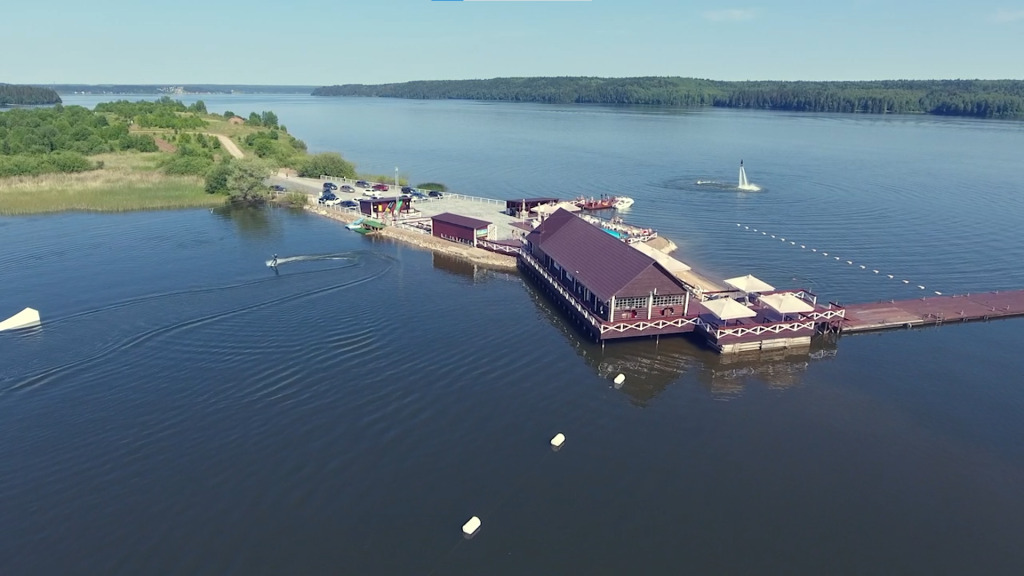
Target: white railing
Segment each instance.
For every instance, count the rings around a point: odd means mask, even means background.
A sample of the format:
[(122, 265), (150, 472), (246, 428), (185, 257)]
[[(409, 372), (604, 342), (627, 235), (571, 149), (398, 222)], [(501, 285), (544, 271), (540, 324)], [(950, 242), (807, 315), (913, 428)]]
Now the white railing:
[(518, 255), (522, 253), (521, 247), (506, 245), (484, 240), (478, 240), (476, 244), (480, 247), (496, 252)]
[(498, 200), (490, 198), (478, 197), (455, 193), (444, 192), (444, 197), (451, 198), (457, 198), (469, 201), (500, 205), (504, 207), (506, 204), (506, 200)]
[(767, 334), (781, 334), (788, 331), (792, 332), (796, 332), (804, 330), (815, 330), (815, 323), (812, 321), (790, 322), (784, 322), (769, 324), (761, 324), (749, 326), (743, 325), (726, 328), (702, 321), (701, 323), (706, 331), (710, 332), (717, 339), (729, 336), (741, 337), (750, 335), (759, 336)]

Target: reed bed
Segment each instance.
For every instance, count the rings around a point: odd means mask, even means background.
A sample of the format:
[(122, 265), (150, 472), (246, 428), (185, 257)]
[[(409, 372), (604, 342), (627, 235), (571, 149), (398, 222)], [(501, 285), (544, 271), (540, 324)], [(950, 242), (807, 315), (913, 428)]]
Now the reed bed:
[(75, 211), (123, 212), (127, 211), (218, 206), (225, 202), (225, 196), (205, 194), (203, 180), (197, 177), (185, 176), (169, 176), (156, 171), (159, 161), (159, 153), (137, 154), (108, 154), (90, 158), (104, 162), (104, 168), (86, 173), (46, 175), (0, 179), (0, 215), (17, 215)]

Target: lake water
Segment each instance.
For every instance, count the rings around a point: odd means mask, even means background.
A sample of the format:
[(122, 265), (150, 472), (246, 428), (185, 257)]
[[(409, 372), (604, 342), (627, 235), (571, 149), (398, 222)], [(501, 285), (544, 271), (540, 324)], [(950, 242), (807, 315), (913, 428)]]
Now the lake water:
[[(517, 274), (492, 272), (411, 248), (357, 235), (316, 215), (278, 211), (190, 211), (0, 218), (0, 317), (30, 305), (42, 311), (43, 327), (0, 337), (0, 574), (557, 574), (566, 573), (1017, 574), (1024, 570), (1024, 520), (1023, 319), (844, 337), (804, 353), (722, 358), (686, 337), (593, 345)], [(498, 198), (626, 194), (637, 199), (625, 221), (656, 228), (679, 245), (678, 257), (717, 278), (753, 273), (778, 287), (808, 287), (824, 298), (845, 302), (1024, 287), (1024, 246), (1019, 233), (1024, 201), (1017, 174), (1024, 124), (955, 119), (572, 106), (238, 95), (202, 97), (211, 111), (272, 111), (314, 151), (339, 150), (366, 171), (446, 183), (457, 192)], [(740, 157), (761, 193), (733, 191)], [(460, 526), (474, 514), (484, 522), (475, 539), (464, 540)], [(93, 105), (110, 97), (66, 96), (65, 104)], [(292, 258), (275, 273), (264, 264), (272, 253)], [(568, 442), (554, 453), (547, 441), (560, 431)]]

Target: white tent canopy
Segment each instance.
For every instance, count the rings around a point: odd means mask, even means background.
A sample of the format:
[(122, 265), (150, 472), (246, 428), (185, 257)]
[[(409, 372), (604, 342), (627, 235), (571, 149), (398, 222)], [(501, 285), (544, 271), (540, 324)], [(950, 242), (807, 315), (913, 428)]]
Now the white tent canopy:
[(747, 318), (756, 316), (756, 312), (742, 304), (730, 298), (721, 298), (717, 299), (704, 301), (700, 304), (721, 320), (728, 320), (740, 318)]
[(791, 293), (779, 293), (760, 297), (759, 301), (777, 312), (781, 314), (787, 314), (809, 312), (813, 310), (813, 306)]
[(774, 290), (774, 287), (749, 274), (744, 276), (727, 279), (724, 282), (737, 290), (748, 293), (757, 292), (765, 292)]
[(562, 201), (555, 204), (544, 204), (536, 206), (530, 210), (540, 215), (549, 215), (558, 210), (559, 209), (564, 209), (570, 212), (577, 212), (582, 209), (574, 203)]

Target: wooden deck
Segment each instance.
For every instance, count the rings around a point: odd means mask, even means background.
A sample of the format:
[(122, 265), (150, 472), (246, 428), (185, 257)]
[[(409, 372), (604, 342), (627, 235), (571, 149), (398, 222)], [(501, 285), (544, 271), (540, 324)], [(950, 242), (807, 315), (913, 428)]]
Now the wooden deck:
[(1014, 290), (919, 298), (913, 300), (887, 301), (872, 303), (845, 305), (846, 314), (842, 327), (843, 333), (928, 325), (939, 325), (945, 323), (975, 321), (1024, 315), (1024, 290)]

